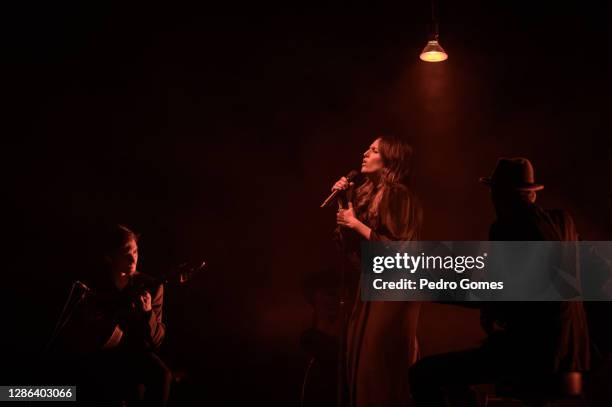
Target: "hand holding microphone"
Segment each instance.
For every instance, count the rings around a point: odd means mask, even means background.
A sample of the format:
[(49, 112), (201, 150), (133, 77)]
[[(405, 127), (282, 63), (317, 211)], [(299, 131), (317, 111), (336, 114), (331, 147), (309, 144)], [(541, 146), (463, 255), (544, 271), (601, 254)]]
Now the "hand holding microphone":
[(332, 188), (332, 192), (319, 207), (323, 208), (327, 206), (343, 191), (354, 185), (354, 182), (351, 182), (359, 175), (358, 171), (353, 170), (348, 174), (344, 177), (337, 181)]
[[(357, 226), (358, 220), (356, 216), (354, 211), (352, 202), (349, 200), (347, 204), (348, 207), (345, 209), (341, 207), (338, 211), (336, 217), (338, 225), (353, 229)], [(332, 188), (332, 195), (347, 190), (355, 185), (353, 181), (358, 174), (357, 171), (352, 171), (346, 176), (341, 178), (336, 182)]]
[(354, 185), (354, 182), (349, 181), (348, 178), (343, 176), (336, 182), (332, 188), (332, 192), (345, 190)]
[(324, 207), (337, 197), (343, 197), (339, 201), (339, 209), (336, 216), (337, 225), (347, 228), (352, 229), (364, 238), (370, 240), (371, 228), (365, 224), (356, 216), (350, 196), (344, 196), (343, 191), (347, 191), (355, 185), (355, 179), (359, 176), (359, 172), (353, 170), (346, 176), (339, 179), (332, 188), (332, 192), (328, 198), (323, 203), (320, 207)]

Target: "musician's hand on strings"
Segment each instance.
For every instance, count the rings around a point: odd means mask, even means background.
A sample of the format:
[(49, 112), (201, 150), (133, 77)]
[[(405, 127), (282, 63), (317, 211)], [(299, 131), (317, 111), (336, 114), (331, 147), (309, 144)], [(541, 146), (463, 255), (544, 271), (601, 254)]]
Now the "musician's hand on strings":
[(147, 291), (143, 292), (145, 293), (139, 295), (139, 301), (140, 309), (145, 312), (151, 311), (152, 309), (152, 299), (151, 294)]
[(332, 188), (332, 191), (339, 191), (348, 189), (349, 187), (354, 185), (354, 182), (350, 182), (350, 185), (347, 178), (346, 177), (342, 177), (336, 182)]

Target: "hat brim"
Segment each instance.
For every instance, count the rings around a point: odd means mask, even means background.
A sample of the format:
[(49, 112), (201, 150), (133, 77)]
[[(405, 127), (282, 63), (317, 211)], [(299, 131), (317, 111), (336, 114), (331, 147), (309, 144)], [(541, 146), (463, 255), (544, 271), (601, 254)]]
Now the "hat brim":
[(522, 191), (538, 191), (544, 189), (544, 185), (538, 184), (509, 185), (496, 184), (488, 177), (479, 177), (479, 182), (488, 186), (494, 186), (513, 190)]

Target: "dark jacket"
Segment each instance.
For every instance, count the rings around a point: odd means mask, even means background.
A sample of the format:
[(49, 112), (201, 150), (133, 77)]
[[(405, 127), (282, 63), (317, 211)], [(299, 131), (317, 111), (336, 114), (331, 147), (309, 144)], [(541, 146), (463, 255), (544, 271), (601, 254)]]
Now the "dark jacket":
[[(163, 296), (163, 286), (159, 280), (145, 274), (137, 272), (133, 275), (130, 283), (123, 290), (119, 291), (108, 280), (97, 284), (92, 292), (85, 296), (82, 304), (77, 309), (70, 322), (63, 331), (60, 347), (69, 352), (84, 353), (94, 352), (103, 349), (119, 347), (129, 350), (154, 350), (160, 346), (165, 336), (166, 327), (162, 320)], [(136, 305), (139, 300), (137, 296), (147, 290), (151, 296), (152, 310), (147, 312), (140, 311)]]
[[(563, 302), (494, 302), (486, 304), (482, 311), (497, 321), (500, 325), (506, 327), (503, 331), (489, 335), (488, 344), (492, 346), (500, 346), (516, 353), (517, 357), (526, 357), (534, 368), (550, 372), (579, 371), (589, 370), (589, 339), (585, 312), (581, 301), (567, 301)], [(575, 241), (578, 237), (573, 221), (569, 214), (561, 210), (545, 210), (534, 204), (525, 204), (516, 208), (511, 215), (497, 219), (490, 228), (490, 240), (503, 241)]]

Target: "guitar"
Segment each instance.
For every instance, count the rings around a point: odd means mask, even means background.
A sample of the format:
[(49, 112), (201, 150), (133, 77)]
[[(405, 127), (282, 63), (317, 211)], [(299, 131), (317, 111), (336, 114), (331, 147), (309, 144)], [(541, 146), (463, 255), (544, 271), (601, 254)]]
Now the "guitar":
[(99, 291), (93, 289), (83, 282), (75, 281), (68, 300), (66, 304), (72, 304), (70, 312), (62, 315), (56, 329), (52, 341), (57, 338), (61, 348), (70, 352), (85, 353), (118, 347), (125, 333), (122, 327), (122, 323), (132, 320), (138, 316), (136, 311), (140, 295), (149, 292), (153, 298), (162, 284), (167, 286), (184, 285), (188, 283), (199, 273), (204, 269), (207, 263), (203, 262), (196, 266), (186, 263), (182, 263), (160, 278), (157, 278), (140, 273), (135, 274), (126, 288), (120, 291), (113, 290)]

